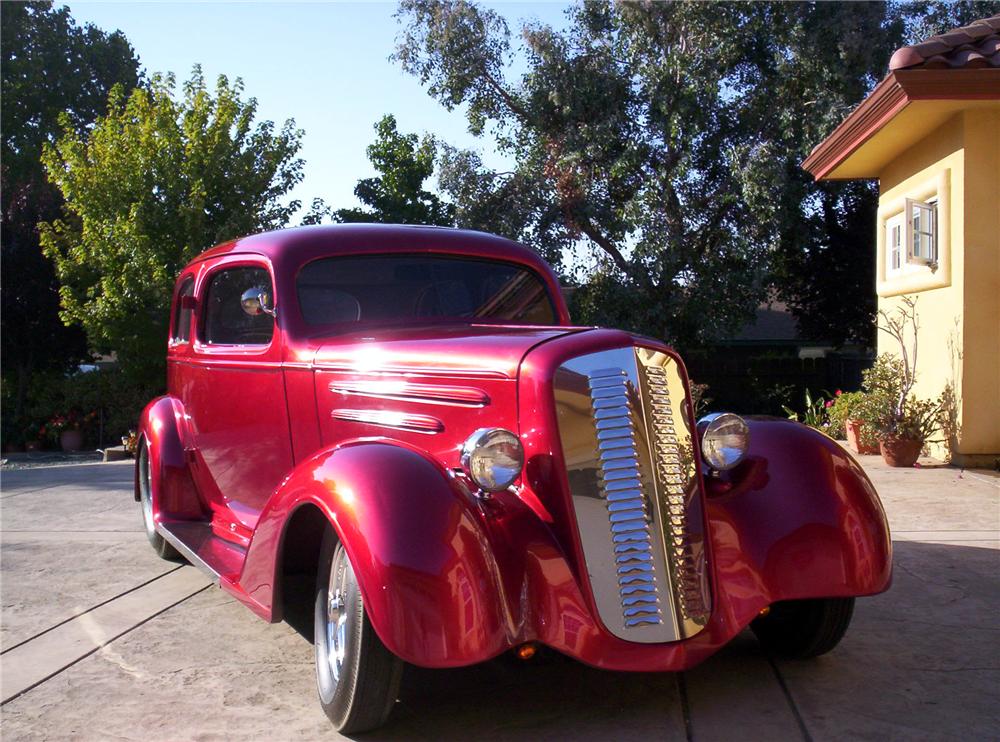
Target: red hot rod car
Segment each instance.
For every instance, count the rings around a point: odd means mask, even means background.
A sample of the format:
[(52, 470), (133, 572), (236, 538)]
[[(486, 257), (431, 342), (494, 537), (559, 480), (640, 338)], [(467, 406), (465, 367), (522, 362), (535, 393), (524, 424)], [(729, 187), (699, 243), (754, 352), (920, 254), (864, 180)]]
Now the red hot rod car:
[(278, 621), (294, 608), (293, 580), (309, 579), (320, 703), (339, 730), (356, 732), (379, 726), (392, 708), (404, 663), (435, 668), (467, 665), (540, 644), (601, 669), (675, 672), (704, 660), (749, 624), (770, 652), (803, 658), (828, 651), (842, 638), (856, 598), (887, 590), (891, 573), (890, 535), (877, 494), (861, 468), (837, 443), (796, 422), (717, 414), (695, 421), (682, 359), (663, 343), (617, 330), (572, 326), (554, 274), (534, 252), (507, 240), (480, 233), (425, 227), (347, 225), (286, 230), (237, 240), (206, 251), (183, 270), (175, 287), (168, 350), (168, 393), (148, 405), (141, 418), (135, 489), (149, 540), (162, 557), (185, 556), (266, 621)]

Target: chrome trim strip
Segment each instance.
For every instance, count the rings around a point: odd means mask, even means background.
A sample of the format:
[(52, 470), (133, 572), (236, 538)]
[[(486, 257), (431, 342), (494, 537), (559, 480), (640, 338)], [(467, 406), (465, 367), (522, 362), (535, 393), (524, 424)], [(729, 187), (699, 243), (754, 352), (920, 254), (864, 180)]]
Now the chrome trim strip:
[(442, 421), (435, 417), (389, 410), (341, 409), (333, 409), (330, 416), (337, 420), (367, 424), (382, 427), (421, 433), (432, 434), (440, 433), (445, 429)]
[(156, 532), (175, 548), (188, 562), (212, 579), (214, 581), (218, 582), (221, 578), (220, 574), (174, 533), (169, 528), (166, 524), (157, 522), (154, 527)]
[(468, 407), (482, 407), (490, 405), (490, 399), (486, 392), (475, 387), (426, 384), (415, 383), (402, 380), (382, 379), (355, 381), (332, 381), (329, 385), (330, 391), (335, 394), (410, 401), (420, 403), (441, 404)]

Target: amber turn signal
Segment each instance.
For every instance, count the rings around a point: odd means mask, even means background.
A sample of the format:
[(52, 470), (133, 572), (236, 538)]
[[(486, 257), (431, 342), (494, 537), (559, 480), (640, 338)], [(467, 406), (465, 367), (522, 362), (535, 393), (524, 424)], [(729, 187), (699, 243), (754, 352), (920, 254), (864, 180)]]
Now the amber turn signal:
[(519, 659), (527, 661), (534, 657), (537, 652), (537, 645), (533, 643), (527, 643), (519, 646), (515, 651)]
[(759, 617), (766, 617), (771, 612), (771, 608), (770, 606), (766, 606), (759, 611)]

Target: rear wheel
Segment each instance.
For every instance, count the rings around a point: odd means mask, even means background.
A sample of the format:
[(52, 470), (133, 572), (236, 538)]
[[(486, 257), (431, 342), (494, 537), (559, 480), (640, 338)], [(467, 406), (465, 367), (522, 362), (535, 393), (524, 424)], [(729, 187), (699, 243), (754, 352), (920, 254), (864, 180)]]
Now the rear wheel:
[(404, 664), (383, 645), (368, 620), (355, 574), (345, 551), (331, 530), (324, 537), (318, 573), (314, 606), (314, 627), (317, 682), (321, 705), (337, 731), (347, 734), (371, 730), (383, 724), (390, 714), (396, 700)]
[(147, 537), (154, 550), (161, 558), (174, 561), (178, 561), (182, 558), (179, 552), (155, 530), (155, 525), (153, 499), (154, 495), (152, 471), (147, 443), (143, 439), (139, 447), (138, 457), (139, 489), (142, 520)]
[(773, 605), (769, 614), (753, 621), (750, 626), (767, 652), (780, 657), (790, 659), (804, 659), (819, 656), (832, 650), (845, 635), (852, 617), (855, 598), (829, 598), (780, 602)]

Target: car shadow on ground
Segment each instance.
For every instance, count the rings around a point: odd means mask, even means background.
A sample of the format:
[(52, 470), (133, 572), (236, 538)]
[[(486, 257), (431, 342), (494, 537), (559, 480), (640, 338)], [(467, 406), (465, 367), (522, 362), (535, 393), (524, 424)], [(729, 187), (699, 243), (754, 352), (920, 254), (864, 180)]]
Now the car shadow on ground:
[[(752, 633), (744, 631), (714, 657), (686, 673), (622, 673), (597, 670), (550, 651), (526, 663), (507, 655), (477, 666), (448, 670), (430, 670), (407, 666), (395, 711), (383, 729), (358, 737), (365, 740), (433, 739), (559, 739), (571, 728), (573, 738), (688, 738), (704, 722), (726, 724), (733, 733), (741, 727), (736, 709), (755, 708), (767, 717), (771, 732), (801, 736), (801, 726), (824, 735), (915, 732), (948, 734), (971, 728), (987, 732), (996, 711), (980, 690), (995, 681), (998, 668), (996, 645), (1000, 599), (995, 580), (1000, 554), (996, 549), (929, 543), (895, 542), (895, 582), (889, 593), (859, 600), (851, 629), (840, 646), (824, 657), (800, 662), (779, 662), (766, 657)], [(936, 624), (949, 634), (944, 644)]]

